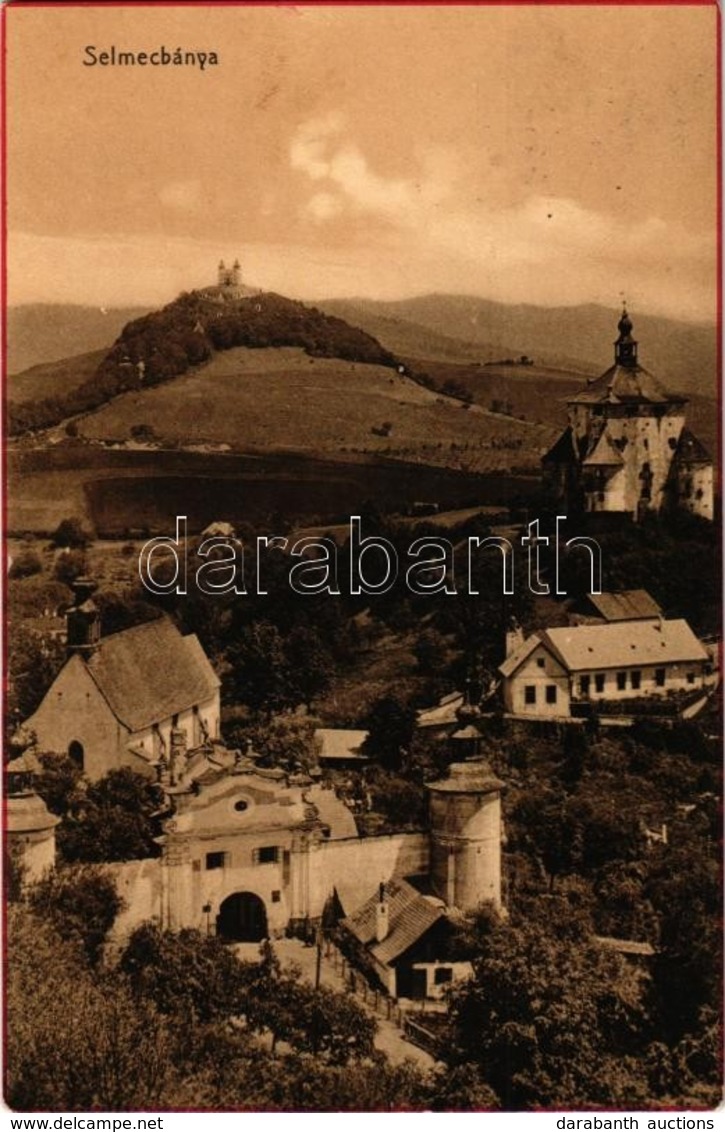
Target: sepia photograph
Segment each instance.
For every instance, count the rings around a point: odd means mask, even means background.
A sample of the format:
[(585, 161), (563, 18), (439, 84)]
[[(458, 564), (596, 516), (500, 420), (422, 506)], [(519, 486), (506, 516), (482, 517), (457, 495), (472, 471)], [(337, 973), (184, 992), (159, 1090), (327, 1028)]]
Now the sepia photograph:
[(722, 717), (720, 16), (716, 3), (39, 3), (3, 4), (3, 159), (4, 1103), (10, 1113), (88, 1114), (146, 1114), (119, 1127), (168, 1131), (165, 1114), (550, 1114), (550, 1129), (717, 1129), (722, 1098)]

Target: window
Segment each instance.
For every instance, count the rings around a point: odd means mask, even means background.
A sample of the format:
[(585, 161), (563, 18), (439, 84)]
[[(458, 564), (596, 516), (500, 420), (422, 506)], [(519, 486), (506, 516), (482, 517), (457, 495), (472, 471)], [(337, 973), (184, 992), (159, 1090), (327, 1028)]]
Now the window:
[(617, 689), (621, 691), (626, 689), (627, 681), (627, 675), (626, 671), (618, 671), (616, 677)]
[(281, 894), (280, 890), (273, 890), (271, 894), (271, 903), (279, 903), (281, 899)]
[(537, 663), (538, 667), (543, 668), (545, 664), (545, 658), (541, 657), (537, 658)]
[(633, 690), (639, 690), (641, 686), (641, 672), (638, 670), (633, 670), (631, 673), (631, 686)]
[(448, 967), (439, 967), (434, 969), (434, 984), (439, 985), (451, 982), (452, 980), (452, 968)]
[(666, 679), (666, 670), (663, 668), (659, 668), (655, 670), (655, 683), (657, 687), (664, 687)]
[(68, 751), (68, 756), (75, 764), (78, 769), (82, 771), (84, 770), (84, 749), (82, 744), (78, 740), (74, 740), (69, 744)]
[(590, 675), (581, 675), (579, 682), (579, 688), (581, 696), (588, 696), (590, 691)]
[(227, 854), (223, 851), (214, 851), (206, 854), (206, 869), (208, 870), (224, 868), (227, 863)]
[(279, 859), (279, 848), (275, 846), (258, 847), (253, 852), (253, 864), (277, 863)]
[(695, 673), (693, 672), (688, 672), (686, 675), (686, 679), (688, 684), (693, 684), (695, 681)]
[(234, 806), (235, 811), (240, 812), (245, 812), (248, 808), (248, 802), (244, 800), (238, 800)]
[(605, 673), (597, 673), (595, 676), (595, 689), (597, 693), (601, 693), (604, 691), (605, 683)]
[(525, 693), (524, 698), (526, 705), (534, 705), (536, 702), (536, 687), (533, 685), (525, 686), (524, 693)]
[(555, 704), (557, 700), (557, 689), (556, 685), (546, 685), (546, 704)]

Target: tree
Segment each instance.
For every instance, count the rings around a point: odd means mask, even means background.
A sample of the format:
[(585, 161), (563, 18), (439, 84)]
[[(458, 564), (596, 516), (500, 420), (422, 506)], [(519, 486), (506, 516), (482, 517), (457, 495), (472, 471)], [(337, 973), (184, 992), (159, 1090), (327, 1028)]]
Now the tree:
[(136, 1111), (163, 1106), (167, 1081), (173, 1071), (173, 1033), (149, 1003), (136, 999), (123, 979), (90, 970), (80, 943), (61, 936), (55, 920), (48, 920), (42, 908), (37, 916), (21, 905), (10, 908), (7, 920), (8, 950), (6, 1005), (8, 1023), (5, 1062), (6, 1078), (5, 1099), (11, 1108), (27, 1111)]
[(64, 821), (57, 833), (59, 850), (66, 861), (105, 862), (148, 858), (158, 856), (160, 851), (154, 839), (158, 832), (153, 816), (159, 807), (159, 789), (143, 777), (126, 768), (119, 768), (111, 771), (96, 783), (84, 784), (84, 788), (71, 796)]
[(77, 517), (70, 517), (62, 520), (51, 536), (53, 544), (58, 548), (85, 549), (91, 541), (91, 536), (83, 524), (83, 520)]
[(416, 721), (415, 709), (393, 696), (384, 696), (376, 701), (371, 708), (366, 721), (369, 733), (364, 745), (364, 752), (388, 769), (397, 771), (402, 763), (403, 753), (411, 743)]
[(633, 1060), (646, 1033), (646, 1014), (640, 998), (639, 980), (617, 955), (606, 951), (582, 935), (576, 938), (567, 924), (562, 939), (549, 901), (539, 921), (502, 924), (485, 938), (485, 949), (474, 962), (474, 978), (452, 989), (451, 1014), (454, 1064), (477, 1064), (483, 1081), (492, 1087), (505, 1109), (588, 1107), (646, 1102), (647, 1084), (643, 1074), (638, 1075)]
[(195, 929), (184, 929), (179, 932), (163, 930), (151, 923), (144, 923), (133, 932), (122, 954), (119, 965), (122, 972), (128, 976), (137, 996), (151, 1000), (162, 1014), (181, 1016), (188, 1021), (204, 1023), (227, 1018), (242, 1011), (244, 1004), (244, 990), (250, 979), (253, 964), (242, 964), (223, 940), (214, 936), (207, 937)]
[(262, 756), (265, 764), (292, 772), (299, 771), (307, 773), (318, 765), (319, 753), (319, 744), (315, 734), (321, 723), (316, 717), (295, 712), (285, 712), (272, 715), (269, 720), (244, 729), (243, 736), (252, 743), (253, 750)]
[(50, 921), (61, 938), (78, 943), (92, 966), (98, 964), (106, 938), (122, 906), (113, 879), (98, 866), (89, 865), (57, 867), (29, 889), (29, 901), (32, 911)]
[(78, 798), (78, 794), (84, 792), (87, 787), (87, 783), (78, 765), (69, 755), (49, 752), (39, 752), (37, 757), (42, 769), (34, 778), (34, 787), (36, 791), (45, 802), (51, 812), (64, 818)]
[(6, 723), (11, 732), (36, 710), (62, 666), (65, 658), (65, 652), (61, 642), (50, 640), (46, 641), (16, 622), (11, 622), (8, 628), (7, 638), (8, 650), (8, 692), (6, 704)]
[(256, 710), (270, 712), (295, 705), (298, 700), (298, 695), (290, 678), (284, 648), (283, 638), (278, 629), (268, 621), (260, 620), (243, 629), (238, 638), (226, 651), (226, 659), (231, 668), (229, 684), (235, 701), (245, 703)]

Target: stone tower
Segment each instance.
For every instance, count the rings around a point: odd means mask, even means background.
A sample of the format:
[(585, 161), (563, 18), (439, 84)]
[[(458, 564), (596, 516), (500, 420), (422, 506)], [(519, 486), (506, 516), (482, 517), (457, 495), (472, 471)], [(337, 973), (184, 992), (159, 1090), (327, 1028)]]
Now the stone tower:
[(685, 426), (685, 397), (668, 393), (658, 380), (638, 362), (638, 342), (633, 336), (633, 325), (625, 306), (618, 324), (618, 336), (614, 344), (614, 365), (568, 401), (568, 427), (543, 460), (544, 478), (555, 501), (567, 514), (608, 512), (627, 515), (637, 522), (647, 514), (684, 509), (708, 519), (713, 519), (712, 460)]
[(465, 762), (451, 764), (447, 778), (428, 784), (431, 846), (431, 879), (434, 892), (450, 906), (470, 911), (484, 901), (492, 901), (497, 907), (501, 907), (501, 792), (506, 786), (494, 773), (485, 758), (478, 757)]
[(24, 871), (24, 882), (32, 882), (40, 879), (45, 871), (53, 867), (55, 860), (55, 829), (61, 820), (49, 812), (45, 803), (33, 789), (33, 775), (40, 769), (32, 755), (25, 752), (9, 762), (6, 767), (6, 827), (8, 846), (10, 850), (16, 849), (20, 854)]
[(219, 261), (217, 279), (218, 286), (222, 288), (238, 288), (241, 281), (241, 268), (238, 258), (230, 269), (226, 267), (223, 259)]

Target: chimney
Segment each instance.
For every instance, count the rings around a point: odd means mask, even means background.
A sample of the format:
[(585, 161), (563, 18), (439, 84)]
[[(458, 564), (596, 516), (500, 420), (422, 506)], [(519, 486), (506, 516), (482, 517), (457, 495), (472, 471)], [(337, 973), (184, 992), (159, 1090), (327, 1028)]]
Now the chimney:
[(375, 929), (375, 934), (376, 942), (381, 942), (389, 935), (389, 905), (385, 898), (385, 885), (381, 882), (379, 889), (378, 902), (376, 906)]
[(100, 615), (92, 596), (97, 587), (95, 582), (87, 577), (78, 577), (73, 585), (74, 597), (73, 605), (66, 611), (67, 651), (68, 658), (77, 653), (88, 660), (97, 649), (100, 643)]
[(511, 618), (507, 627), (505, 635), (505, 660), (512, 655), (524, 641), (524, 633), (522, 627), (515, 618)]

